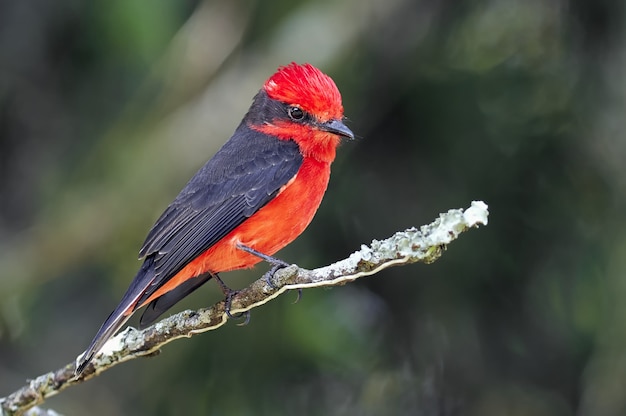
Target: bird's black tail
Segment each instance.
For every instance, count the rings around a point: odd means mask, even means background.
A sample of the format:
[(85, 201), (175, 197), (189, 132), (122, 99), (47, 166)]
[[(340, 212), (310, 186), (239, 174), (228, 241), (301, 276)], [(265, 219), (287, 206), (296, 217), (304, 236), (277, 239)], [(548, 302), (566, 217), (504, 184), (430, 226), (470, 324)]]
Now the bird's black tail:
[(153, 280), (154, 272), (152, 265), (152, 261), (149, 257), (144, 263), (128, 289), (119, 304), (102, 325), (86, 350), (78, 359), (75, 374), (78, 377), (104, 345), (128, 320), (136, 308), (139, 299), (144, 293)]
[[(210, 273), (206, 273), (187, 280), (178, 286), (154, 300), (146, 307), (140, 319), (139, 329), (143, 329), (153, 323), (160, 316), (175, 304), (198, 288), (215, 275)], [(138, 303), (143, 304), (144, 299), (140, 299)]]

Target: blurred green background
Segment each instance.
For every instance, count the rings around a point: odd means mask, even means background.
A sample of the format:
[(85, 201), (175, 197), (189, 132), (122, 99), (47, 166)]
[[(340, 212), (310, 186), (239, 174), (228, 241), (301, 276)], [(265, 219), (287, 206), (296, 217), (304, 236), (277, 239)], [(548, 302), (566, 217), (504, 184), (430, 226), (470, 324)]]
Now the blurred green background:
[[(189, 178), (230, 136), (265, 79), (281, 64), (309, 61), (333, 77), (342, 92), (348, 124), (362, 140), (342, 146), (323, 205), (308, 230), (278, 256), (311, 269), (346, 257), (361, 244), (431, 220), (449, 208), (467, 207), (473, 198), (487, 201), (491, 213), (489, 226), (464, 234), (436, 264), (400, 267), (333, 290), (307, 290), (298, 305), (290, 294), (254, 311), (248, 327), (229, 326), (166, 346), (159, 357), (131, 361), (47, 401), (45, 406), (68, 415), (625, 415), (626, 411), (626, 236), (625, 198), (626, 56), (626, 3), (612, 0), (442, 0), (252, 1), (27, 0), (0, 2), (0, 397), (10, 393), (30, 378), (68, 363), (82, 351), (120, 298), (140, 264), (135, 257), (150, 226)], [(175, 309), (203, 307), (222, 298), (212, 281)], [(244, 287), (268, 268), (262, 264), (254, 270), (223, 275), (233, 288)]]

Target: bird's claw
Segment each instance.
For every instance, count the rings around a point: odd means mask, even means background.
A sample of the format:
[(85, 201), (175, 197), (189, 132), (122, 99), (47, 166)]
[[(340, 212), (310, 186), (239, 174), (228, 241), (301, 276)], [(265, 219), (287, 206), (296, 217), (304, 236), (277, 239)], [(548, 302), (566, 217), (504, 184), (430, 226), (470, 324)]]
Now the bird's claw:
[(250, 320), (250, 311), (247, 311), (235, 314), (234, 315), (230, 313), (233, 297), (240, 291), (233, 290), (228, 287), (221, 279), (216, 273), (214, 277), (218, 283), (225, 297), (225, 303), (224, 307), (226, 315), (230, 319), (239, 319), (245, 316), (245, 320), (243, 322), (236, 324), (239, 326), (244, 326), (248, 324)]
[(268, 286), (273, 289), (278, 289), (278, 286), (275, 285), (272, 280), (276, 272), (281, 269), (289, 266), (289, 264), (285, 262), (281, 261), (278, 263), (273, 264), (269, 271), (266, 272), (263, 277), (265, 280)]
[(303, 289), (299, 288), (297, 290), (297, 297), (293, 304), (296, 304), (301, 300), (302, 296), (302, 290)]
[(237, 323), (238, 326), (243, 326), (247, 325), (250, 321), (250, 311), (247, 311), (234, 314), (230, 313), (232, 303), (232, 299), (239, 291), (230, 290), (226, 295), (225, 304), (225, 313), (229, 319), (239, 319), (243, 317), (245, 318), (243, 322)]
[(244, 318), (243, 322), (240, 322), (235, 325), (240, 326), (245, 326), (249, 324), (251, 315), (250, 311), (246, 311), (241, 313), (236, 314), (236, 316), (238, 319), (242, 317), (244, 317)]
[[(283, 268), (290, 266), (290, 264), (278, 259), (275, 260), (279, 260), (275, 263), (274, 263), (270, 270), (264, 274), (263, 278), (265, 279), (267, 285), (273, 290), (280, 288), (273, 283), (272, 279), (277, 271)], [(296, 290), (298, 291), (296, 300), (292, 303), (294, 304), (298, 303), (302, 297), (302, 289), (300, 288)]]

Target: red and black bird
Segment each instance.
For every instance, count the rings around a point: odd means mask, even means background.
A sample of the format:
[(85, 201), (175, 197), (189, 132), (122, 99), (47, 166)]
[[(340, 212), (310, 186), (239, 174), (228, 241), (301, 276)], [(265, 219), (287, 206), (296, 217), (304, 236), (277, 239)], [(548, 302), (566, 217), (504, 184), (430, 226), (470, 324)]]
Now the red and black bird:
[(81, 373), (108, 339), (119, 330), (136, 310), (147, 305), (140, 321), (141, 326), (147, 326), (176, 303), (220, 272), (249, 268), (286, 246), (302, 233), (311, 221), (320, 204), (328, 184), (331, 166), (341, 137), (353, 139), (354, 135), (343, 121), (343, 108), (340, 93), (332, 79), (311, 65), (290, 63), (272, 75), (253, 99), (252, 105), (233, 135), (213, 157), (195, 174), (151, 229), (140, 251), (140, 257), (144, 262), (119, 304), (106, 320), (79, 361), (76, 372)]

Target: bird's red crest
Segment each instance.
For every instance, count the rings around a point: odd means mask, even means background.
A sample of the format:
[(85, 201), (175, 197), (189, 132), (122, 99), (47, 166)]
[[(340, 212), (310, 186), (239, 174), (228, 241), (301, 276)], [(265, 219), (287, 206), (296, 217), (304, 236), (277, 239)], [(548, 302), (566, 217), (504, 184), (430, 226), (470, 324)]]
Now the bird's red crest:
[(341, 119), (343, 115), (343, 109), (340, 92), (332, 79), (313, 66), (307, 63), (300, 65), (293, 62), (291, 64), (279, 68), (264, 84), (264, 88), (270, 98), (290, 104), (299, 106), (316, 117), (321, 121), (326, 121), (332, 119)]

